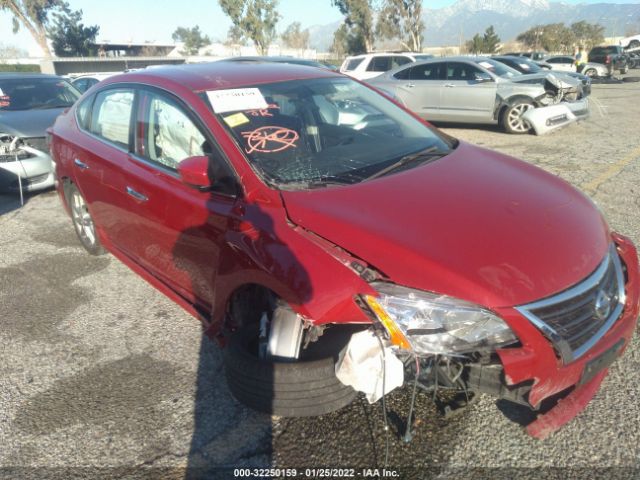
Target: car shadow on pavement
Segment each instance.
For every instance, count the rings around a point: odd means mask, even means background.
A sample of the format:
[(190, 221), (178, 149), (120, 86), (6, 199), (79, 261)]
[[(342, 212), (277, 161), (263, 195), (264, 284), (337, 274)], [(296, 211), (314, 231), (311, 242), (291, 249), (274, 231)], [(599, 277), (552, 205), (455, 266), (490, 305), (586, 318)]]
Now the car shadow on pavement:
[[(1, 216), (16, 210), (22, 207), (19, 194), (0, 193), (0, 216)], [(30, 195), (25, 193), (24, 198), (24, 205), (29, 201)]]

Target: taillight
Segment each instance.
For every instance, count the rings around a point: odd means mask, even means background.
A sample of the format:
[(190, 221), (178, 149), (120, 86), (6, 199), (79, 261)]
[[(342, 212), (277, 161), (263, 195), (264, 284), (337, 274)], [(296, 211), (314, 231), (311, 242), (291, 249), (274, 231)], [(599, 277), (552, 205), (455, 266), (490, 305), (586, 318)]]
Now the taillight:
[(605, 60), (605, 64), (610, 64), (611, 62), (611, 55), (607, 55)]

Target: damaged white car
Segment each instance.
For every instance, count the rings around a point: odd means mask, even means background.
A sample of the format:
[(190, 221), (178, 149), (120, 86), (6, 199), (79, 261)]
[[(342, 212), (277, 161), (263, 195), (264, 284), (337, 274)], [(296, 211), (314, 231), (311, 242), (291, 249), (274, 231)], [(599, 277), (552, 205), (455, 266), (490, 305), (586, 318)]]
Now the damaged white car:
[(13, 73), (0, 75), (0, 191), (31, 191), (42, 190), (54, 186), (54, 165), (50, 156), (46, 138), (46, 129), (52, 125), (58, 115), (73, 104), (80, 96), (79, 92), (66, 81), (59, 77), (51, 75)]
[[(589, 116), (588, 96), (584, 91), (580, 81), (567, 77), (560, 78), (552, 73), (525, 75), (501, 63), (485, 57), (450, 57), (406, 65), (370, 80), (370, 84), (392, 97), (425, 119), (434, 122), (450, 122), (482, 124), (499, 124), (507, 133), (521, 134), (534, 130), (538, 135)], [(541, 109), (536, 115), (524, 116), (527, 111)], [(541, 107), (561, 106), (550, 110)]]

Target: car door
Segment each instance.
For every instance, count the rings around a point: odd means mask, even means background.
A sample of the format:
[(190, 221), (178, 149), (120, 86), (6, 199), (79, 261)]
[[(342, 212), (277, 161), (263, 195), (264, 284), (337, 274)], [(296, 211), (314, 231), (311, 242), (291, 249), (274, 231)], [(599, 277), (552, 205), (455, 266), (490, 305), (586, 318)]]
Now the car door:
[(416, 65), (400, 71), (395, 74), (396, 84), (396, 94), (408, 108), (422, 117), (429, 120), (439, 120), (441, 92), (444, 82), (443, 76), (445, 63), (441, 62), (431, 63)]
[(125, 193), (126, 179), (126, 169), (132, 145), (131, 129), (135, 94), (134, 89), (115, 86), (101, 91), (89, 99), (85, 99), (78, 110), (78, 124), (83, 134), (81, 140), (70, 155), (74, 172), (74, 180), (87, 202), (97, 228), (114, 247), (121, 248), (127, 244), (131, 222), (130, 202)]
[(444, 85), (441, 90), (440, 109), (441, 120), (445, 121), (489, 123), (493, 121), (493, 114), (495, 106), (497, 89), (497, 83), (490, 74), (473, 64), (465, 62), (447, 62)]
[[(217, 268), (220, 248), (227, 228), (228, 216), (235, 203), (235, 182), (230, 169), (213, 139), (190, 109), (178, 99), (164, 92), (150, 88), (140, 89), (135, 136), (135, 148), (129, 160), (125, 188), (130, 201), (133, 220), (126, 248), (140, 264), (182, 296), (205, 311), (209, 311), (213, 300), (213, 285)], [(215, 172), (216, 186), (212, 191), (201, 191), (183, 183), (177, 171), (179, 162), (193, 156), (209, 156), (211, 171)]]

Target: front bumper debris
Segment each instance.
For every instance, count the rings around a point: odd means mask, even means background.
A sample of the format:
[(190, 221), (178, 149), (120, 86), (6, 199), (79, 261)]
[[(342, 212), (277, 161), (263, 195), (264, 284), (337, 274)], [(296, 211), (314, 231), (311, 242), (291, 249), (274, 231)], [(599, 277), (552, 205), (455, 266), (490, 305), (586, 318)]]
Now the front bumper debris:
[(545, 107), (531, 109), (523, 114), (522, 118), (530, 124), (536, 135), (543, 135), (555, 130), (565, 127), (578, 120), (583, 119), (589, 116), (589, 106), (588, 99), (586, 98), (573, 102), (562, 102), (558, 104)]

